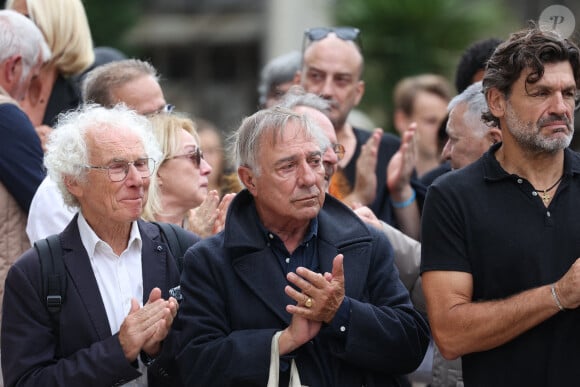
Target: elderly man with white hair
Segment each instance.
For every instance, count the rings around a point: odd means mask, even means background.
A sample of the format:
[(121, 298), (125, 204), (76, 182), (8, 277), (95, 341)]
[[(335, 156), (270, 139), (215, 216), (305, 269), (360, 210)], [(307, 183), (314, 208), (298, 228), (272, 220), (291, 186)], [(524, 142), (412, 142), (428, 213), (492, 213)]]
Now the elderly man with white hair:
[[(147, 119), (122, 105), (109, 109), (96, 105), (87, 105), (80, 110), (72, 112), (61, 118), (49, 141), (45, 162), (50, 176), (57, 184), (67, 205), (77, 207), (79, 211), (58, 238), (62, 251), (62, 261), (66, 270), (66, 286), (59, 316), (55, 323), (43, 297), (41, 265), (38, 251), (30, 248), (11, 268), (6, 279), (5, 310), (9, 310), (2, 322), (2, 363), (6, 385), (80, 386), (85, 385), (118, 385), (143, 386), (180, 385), (173, 359), (180, 329), (172, 329), (178, 306), (176, 299), (170, 296), (170, 290), (179, 285), (179, 268), (158, 227), (139, 219), (146, 200), (150, 177), (161, 154)], [(199, 239), (191, 233), (190, 245)]]

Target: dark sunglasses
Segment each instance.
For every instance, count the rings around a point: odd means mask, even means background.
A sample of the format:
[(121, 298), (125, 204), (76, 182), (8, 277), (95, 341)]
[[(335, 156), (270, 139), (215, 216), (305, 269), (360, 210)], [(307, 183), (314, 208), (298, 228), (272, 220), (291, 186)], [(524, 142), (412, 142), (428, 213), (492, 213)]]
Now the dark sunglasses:
[(306, 47), (308, 42), (318, 41), (323, 39), (327, 37), (330, 33), (334, 33), (339, 38), (346, 41), (353, 41), (361, 51), (362, 47), (362, 42), (360, 38), (360, 31), (358, 28), (350, 27), (344, 26), (346, 27), (319, 27), (309, 28), (305, 30), (304, 34), (303, 51)]
[(198, 168), (200, 167), (201, 161), (204, 157), (202, 150), (198, 147), (194, 151), (186, 153), (187, 154), (177, 155), (173, 156), (167, 159), (183, 158), (187, 158), (191, 160), (196, 166)]

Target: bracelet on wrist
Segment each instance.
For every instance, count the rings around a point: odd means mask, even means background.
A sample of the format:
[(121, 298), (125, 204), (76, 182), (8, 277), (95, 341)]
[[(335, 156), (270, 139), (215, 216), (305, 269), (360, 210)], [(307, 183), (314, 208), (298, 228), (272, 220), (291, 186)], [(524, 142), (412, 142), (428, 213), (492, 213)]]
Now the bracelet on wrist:
[(416, 197), (416, 192), (412, 187), (411, 190), (411, 196), (406, 200), (402, 202), (398, 202), (392, 201), (392, 204), (394, 208), (399, 209), (405, 208), (409, 206), (415, 201)]
[(566, 310), (561, 303), (557, 294), (555, 287), (555, 283), (551, 284), (550, 288), (553, 299), (554, 297), (555, 302), (561, 312)]

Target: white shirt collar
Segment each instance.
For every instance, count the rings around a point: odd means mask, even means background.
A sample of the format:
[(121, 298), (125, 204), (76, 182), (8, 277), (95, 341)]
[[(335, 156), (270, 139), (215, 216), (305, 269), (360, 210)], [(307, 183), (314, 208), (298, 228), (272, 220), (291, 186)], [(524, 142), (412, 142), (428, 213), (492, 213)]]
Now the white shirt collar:
[[(95, 254), (97, 247), (101, 246), (103, 249), (106, 245), (110, 250), (110, 246), (104, 241), (97, 236), (84, 217), (80, 210), (77, 222), (82, 243), (85, 248), (90, 259), (92, 260)], [(126, 249), (134, 243), (136, 243), (140, 252), (142, 245), (142, 240), (137, 221), (133, 221), (132, 224), (128, 243)]]

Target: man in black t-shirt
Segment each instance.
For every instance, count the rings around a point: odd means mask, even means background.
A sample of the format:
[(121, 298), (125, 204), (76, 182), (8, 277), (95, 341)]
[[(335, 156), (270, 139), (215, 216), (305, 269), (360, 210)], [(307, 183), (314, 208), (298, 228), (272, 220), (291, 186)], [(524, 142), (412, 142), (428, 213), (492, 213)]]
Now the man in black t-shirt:
[(553, 32), (533, 27), (513, 34), (498, 47), (489, 61), (483, 81), (483, 88), (489, 110), (483, 114), (484, 122), (501, 128), (503, 141), (494, 145), (475, 163), (442, 176), (430, 186), (425, 203), (422, 221), (422, 279), (433, 336), (443, 356), (449, 359), (462, 357), (465, 386), (557, 386), (577, 384), (580, 377), (578, 345), (580, 341), (580, 260), (580, 225), (576, 211), (580, 194), (580, 155), (568, 149), (573, 133), (573, 117), (580, 78), (580, 53), (575, 44)]

